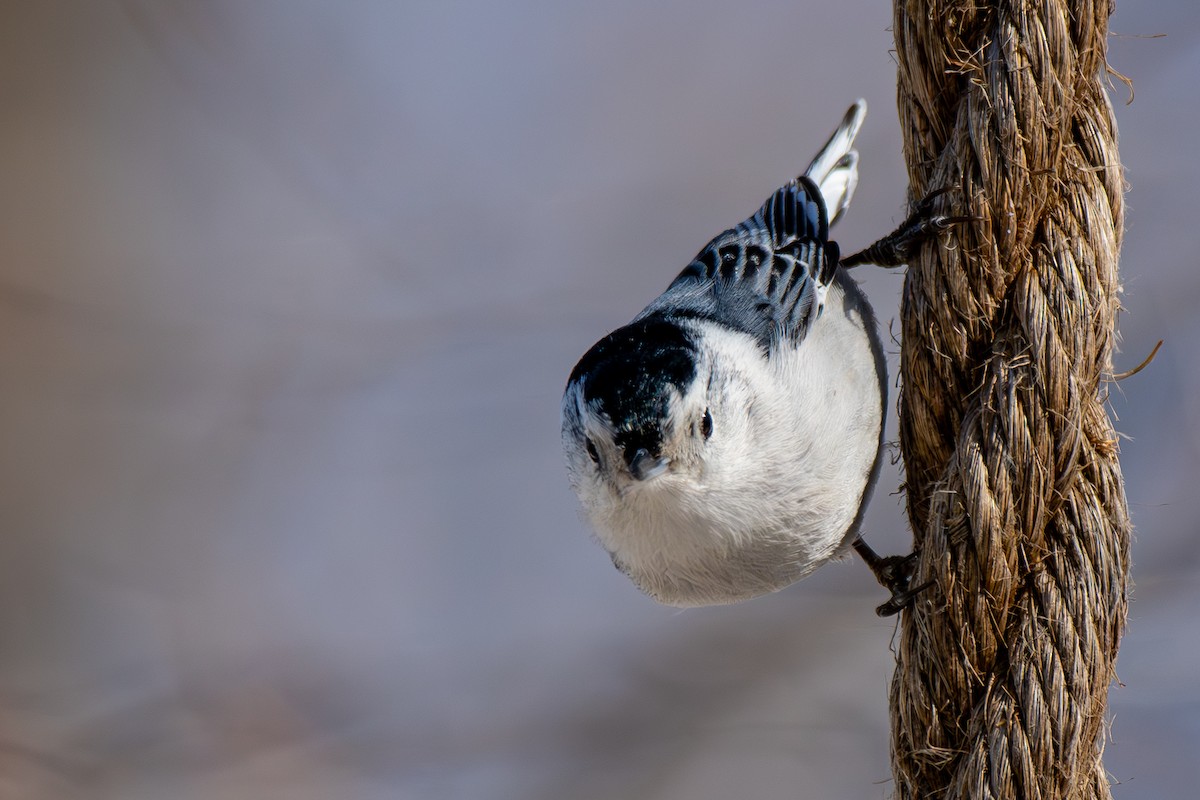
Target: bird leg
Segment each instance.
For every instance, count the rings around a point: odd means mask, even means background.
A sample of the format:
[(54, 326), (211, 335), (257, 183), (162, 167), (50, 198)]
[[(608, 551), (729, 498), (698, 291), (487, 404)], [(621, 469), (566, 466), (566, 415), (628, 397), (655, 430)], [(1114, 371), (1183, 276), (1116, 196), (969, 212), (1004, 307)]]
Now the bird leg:
[(905, 556), (895, 556), (881, 557), (859, 536), (851, 543), (855, 550), (871, 570), (881, 585), (892, 593), (891, 599), (876, 608), (877, 615), (884, 617), (896, 614), (911, 604), (916, 595), (933, 585), (934, 581), (929, 581), (915, 588), (909, 588), (918, 554), (914, 552)]
[(923, 242), (947, 230), (956, 224), (977, 219), (971, 216), (949, 216), (933, 213), (934, 200), (953, 187), (944, 187), (930, 193), (917, 203), (913, 212), (896, 230), (862, 250), (840, 259), (839, 266), (848, 268), (862, 264), (873, 264), (885, 267), (896, 267), (906, 265)]

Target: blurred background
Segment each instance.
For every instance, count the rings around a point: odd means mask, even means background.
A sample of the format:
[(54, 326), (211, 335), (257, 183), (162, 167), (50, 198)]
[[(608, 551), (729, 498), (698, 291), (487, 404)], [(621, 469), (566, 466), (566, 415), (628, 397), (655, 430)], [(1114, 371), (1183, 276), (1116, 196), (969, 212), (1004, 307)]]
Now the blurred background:
[[(777, 185), (804, 167), (855, 97), (868, 99), (858, 196), (836, 235), (845, 250), (864, 245), (903, 218), (905, 182), (895, 110), (890, 4), (874, 2), (375, 2), (4, 1), (0, 10), (0, 798), (497, 798), (501, 800), (884, 798), (890, 796), (886, 702), (894, 624), (872, 613), (884, 594), (859, 563), (836, 564), (776, 595), (731, 607), (681, 612), (655, 605), (616, 572), (581, 523), (560, 462), (558, 402), (568, 369), (598, 336), (631, 318), (713, 234), (748, 215)], [(1200, 7), (1190, 0), (1125, 1), (1113, 16), (1110, 61), (1137, 89), (1113, 82), (1129, 184), (1120, 370), (1137, 365), (1161, 337), (1165, 348), (1146, 371), (1112, 387), (1136, 539), (1133, 597), (1106, 759), (1118, 798), (1192, 798), (1200, 778), (1200, 491), (1200, 330), (1195, 131), (1200, 127)], [(907, 550), (896, 468), (887, 469), (864, 529), (877, 550)], [(885, 327), (896, 317), (900, 274), (861, 273)]]

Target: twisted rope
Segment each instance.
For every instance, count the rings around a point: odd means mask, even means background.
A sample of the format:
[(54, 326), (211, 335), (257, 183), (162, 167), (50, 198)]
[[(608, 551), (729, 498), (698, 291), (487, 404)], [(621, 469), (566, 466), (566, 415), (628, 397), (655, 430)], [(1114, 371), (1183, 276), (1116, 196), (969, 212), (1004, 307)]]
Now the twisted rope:
[(910, 519), (920, 557), (914, 583), (937, 582), (902, 620), (891, 698), (893, 767), (897, 798), (1109, 798), (1108, 781), (1101, 762), (1105, 705), (1125, 616), (1130, 530), (1114, 432), (1101, 397), (1115, 339), (1123, 185), (1114, 121), (1105, 88), (1108, 0), (895, 0), (895, 31), (899, 73), (898, 102), (913, 197), (948, 186), (957, 187), (939, 199), (945, 213), (975, 216), (910, 264), (902, 296), (901, 439)]

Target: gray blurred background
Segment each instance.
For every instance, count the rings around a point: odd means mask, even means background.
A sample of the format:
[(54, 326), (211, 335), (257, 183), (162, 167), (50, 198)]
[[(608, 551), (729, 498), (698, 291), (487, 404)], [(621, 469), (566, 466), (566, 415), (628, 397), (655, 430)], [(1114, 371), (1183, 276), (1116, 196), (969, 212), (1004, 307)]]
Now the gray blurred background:
[[(883, 594), (859, 563), (835, 564), (784, 592), (738, 606), (681, 612), (654, 605), (617, 573), (581, 524), (559, 460), (558, 400), (567, 371), (596, 337), (629, 319), (713, 234), (750, 213), (772, 189), (803, 167), (856, 96), (869, 100), (859, 195), (836, 235), (845, 249), (863, 245), (902, 218), (905, 187), (895, 109), (890, 4), (877, 2), (315, 2), (7, 0), (0, 22), (0, 798), (497, 798), (501, 800), (884, 798), (890, 795), (886, 701), (894, 625), (872, 614)], [(1193, 798), (1200, 779), (1200, 356), (1196, 130), (1200, 129), (1200, 7), (1192, 0), (1125, 2), (1113, 17), (1110, 61), (1137, 89), (1113, 83), (1129, 185), (1120, 370), (1136, 365), (1161, 337), (1167, 344), (1148, 370), (1111, 388), (1137, 536), (1130, 622), (1111, 699), (1112, 735), (1106, 758), (1118, 798)], [(907, 549), (896, 469), (887, 470), (865, 528), (878, 550)], [(895, 317), (901, 275), (870, 271), (863, 281), (885, 325)]]

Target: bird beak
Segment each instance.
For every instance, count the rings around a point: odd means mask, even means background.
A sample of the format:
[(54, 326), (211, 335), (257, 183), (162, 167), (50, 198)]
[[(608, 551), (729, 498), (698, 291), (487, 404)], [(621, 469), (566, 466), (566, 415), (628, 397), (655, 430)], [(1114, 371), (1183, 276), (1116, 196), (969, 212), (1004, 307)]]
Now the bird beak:
[(658, 476), (667, 470), (671, 460), (664, 457), (656, 457), (644, 448), (639, 448), (634, 455), (628, 462), (630, 473), (637, 481), (645, 481)]

